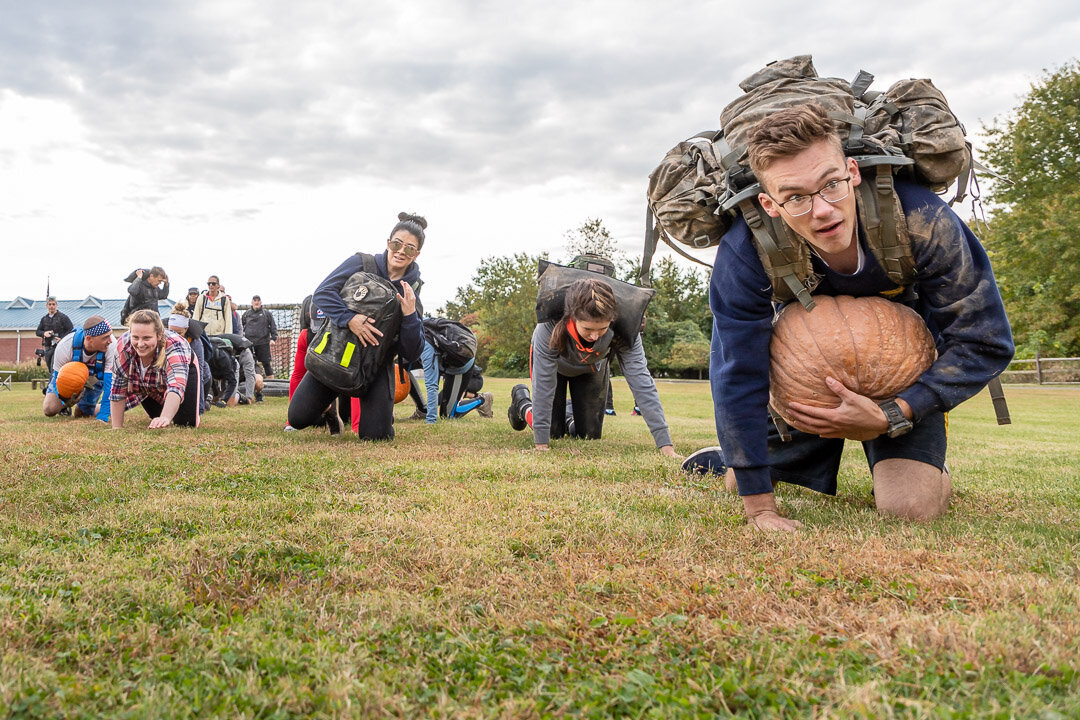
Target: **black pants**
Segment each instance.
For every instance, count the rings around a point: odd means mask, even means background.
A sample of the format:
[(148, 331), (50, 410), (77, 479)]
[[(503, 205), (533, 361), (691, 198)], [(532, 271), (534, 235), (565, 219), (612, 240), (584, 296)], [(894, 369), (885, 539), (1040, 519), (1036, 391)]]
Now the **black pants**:
[[(573, 437), (599, 439), (601, 436), (610, 377), (610, 362), (604, 362), (602, 370), (572, 377), (558, 374), (553, 400), (550, 434), (551, 438), (559, 438), (568, 434), (568, 418), (573, 417), (573, 423), (569, 433)], [(569, 390), (570, 403), (567, 403), (567, 390)]]
[[(202, 387), (199, 364), (197, 358), (193, 355), (192, 363), (188, 367), (188, 378), (183, 399), (172, 421), (174, 425), (181, 426), (197, 427), (199, 419)], [(157, 418), (161, 415), (164, 405), (149, 397), (145, 397), (140, 404), (151, 419)]]
[(252, 350), (255, 361), (263, 365), (264, 373), (264, 377), (268, 377), (274, 374), (271, 365), (271, 360), (270, 343), (258, 344), (252, 346)]
[[(381, 370), (365, 394), (359, 397), (360, 410), (357, 428), (358, 438), (375, 440), (394, 439), (393, 421), (394, 393), (393, 364)], [(332, 402), (338, 398), (338, 393), (325, 385), (308, 372), (297, 387), (289, 403), (288, 422), (293, 428), (301, 429), (319, 424), (323, 414)]]
[(53, 368), (53, 360), (55, 353), (56, 344), (54, 343), (46, 347), (45, 352), (45, 361), (48, 369), (51, 375)]

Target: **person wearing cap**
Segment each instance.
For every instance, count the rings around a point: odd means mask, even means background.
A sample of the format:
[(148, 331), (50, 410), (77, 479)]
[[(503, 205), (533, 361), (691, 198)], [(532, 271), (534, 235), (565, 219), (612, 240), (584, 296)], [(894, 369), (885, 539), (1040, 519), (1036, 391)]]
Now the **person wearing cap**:
[(256, 361), (262, 364), (265, 378), (273, 378), (273, 371), (271, 365), (270, 343), (277, 340), (277, 330), (275, 321), (272, 314), (263, 307), (260, 295), (253, 295), (251, 304), (251, 308), (245, 312), (242, 318), (243, 335), (252, 343), (252, 350)]
[[(107, 400), (98, 404), (100, 400), (110, 392), (116, 355), (111, 326), (102, 316), (96, 315), (87, 319), (81, 328), (63, 337), (56, 346), (53, 360), (54, 368), (43, 402), (43, 413), (47, 418), (62, 414), (70, 414), (76, 417), (94, 417), (104, 422), (110, 422), (110, 406)], [(65, 398), (60, 397), (57, 388), (57, 377), (60, 369), (70, 362), (84, 362), (88, 367), (89, 375), (86, 387), (81, 393)], [(75, 405), (73, 412), (68, 410), (71, 405)]]
[(187, 292), (186, 296), (187, 308), (189, 312), (193, 312), (195, 305), (200, 293), (199, 289), (196, 287), (190, 287)]

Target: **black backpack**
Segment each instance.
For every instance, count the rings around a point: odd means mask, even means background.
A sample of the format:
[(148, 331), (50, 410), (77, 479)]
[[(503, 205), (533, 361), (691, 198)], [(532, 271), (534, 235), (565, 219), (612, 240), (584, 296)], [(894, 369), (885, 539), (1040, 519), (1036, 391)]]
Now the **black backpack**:
[(386, 368), (393, 356), (403, 317), (397, 291), (390, 282), (378, 275), (374, 255), (361, 253), (365, 270), (353, 274), (343, 285), (340, 295), (349, 311), (375, 319), (374, 326), (383, 333), (377, 346), (364, 346), (350, 329), (333, 325), (329, 317), (325, 318), (310, 340), (306, 356), (306, 369), (322, 383), (340, 394), (356, 397), (364, 394), (381, 371)]
[(433, 346), (440, 357), (440, 363), (447, 368), (455, 369), (462, 367), (475, 358), (477, 346), (477, 339), (472, 330), (460, 322), (440, 317), (423, 319), (425, 338)]
[(211, 374), (214, 379), (226, 379), (233, 375), (235, 368), (235, 362), (231, 343), (220, 337), (201, 334), (198, 341), (203, 343), (205, 358), (211, 370)]
[[(536, 311), (537, 323), (560, 321), (563, 315), (566, 291), (572, 283), (580, 279), (595, 279), (598, 273), (589, 270), (563, 266), (540, 259)], [(634, 340), (642, 331), (647, 306), (657, 291), (653, 288), (634, 285), (611, 277), (605, 277), (604, 281), (612, 290), (616, 300), (618, 314), (611, 327), (615, 334), (625, 345), (632, 345)]]

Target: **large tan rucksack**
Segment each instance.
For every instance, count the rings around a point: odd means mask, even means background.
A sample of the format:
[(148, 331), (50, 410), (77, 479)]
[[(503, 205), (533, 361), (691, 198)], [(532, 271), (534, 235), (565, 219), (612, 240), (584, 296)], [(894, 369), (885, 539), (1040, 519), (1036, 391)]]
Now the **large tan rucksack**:
[(903, 174), (942, 193), (956, 182), (955, 202), (965, 197), (974, 162), (964, 129), (930, 79), (900, 80), (883, 93), (868, 90), (874, 76), (861, 70), (853, 81), (819, 77), (808, 54), (769, 64), (740, 83), (744, 94), (725, 107), (720, 116), (722, 130), (702, 133), (675, 146), (650, 176), (646, 241), (641, 278), (645, 284), (656, 242), (661, 239), (682, 253), (674, 241), (697, 249), (717, 245), (739, 212), (752, 230), (758, 254), (772, 282), (774, 301), (783, 302), (796, 298), (810, 309), (814, 305), (810, 294), (820, 280), (813, 272), (808, 244), (777, 218), (768, 217), (756, 199), (761, 188), (746, 162), (746, 136), (760, 119), (777, 110), (812, 101), (824, 107), (838, 125), (846, 154), (856, 159), (865, 180), (857, 189), (857, 205), (870, 248), (892, 280), (902, 286), (910, 283), (915, 272), (904, 217), (893, 188), (893, 174)]

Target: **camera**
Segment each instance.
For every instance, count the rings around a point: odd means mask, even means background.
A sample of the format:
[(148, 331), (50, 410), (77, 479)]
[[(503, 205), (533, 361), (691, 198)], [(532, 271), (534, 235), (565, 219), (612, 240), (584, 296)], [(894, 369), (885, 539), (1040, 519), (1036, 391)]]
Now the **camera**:
[(46, 355), (46, 349), (42, 348), (35, 349), (36, 363), (37, 366), (41, 366), (42, 362)]

